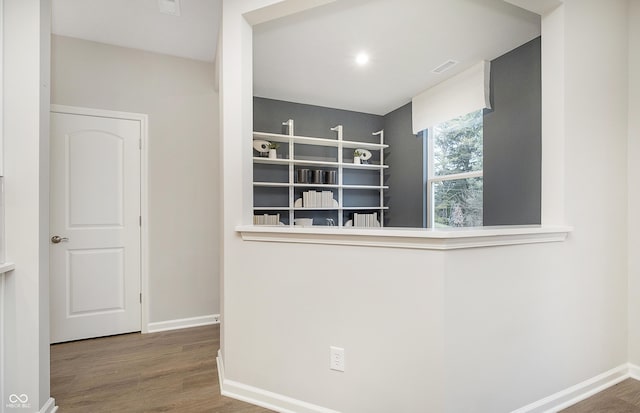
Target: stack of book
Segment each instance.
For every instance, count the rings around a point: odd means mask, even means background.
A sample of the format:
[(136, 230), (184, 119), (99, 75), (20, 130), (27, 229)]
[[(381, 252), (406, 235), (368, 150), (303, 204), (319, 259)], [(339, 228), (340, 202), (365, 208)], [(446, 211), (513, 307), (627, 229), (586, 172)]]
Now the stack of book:
[(303, 198), (302, 204), (304, 208), (331, 208), (335, 206), (334, 204), (333, 193), (332, 191), (319, 191), (311, 190), (303, 193)]
[(380, 225), (377, 218), (378, 214), (374, 212), (374, 213), (365, 214), (359, 213), (353, 213), (353, 227), (379, 227)]
[(267, 214), (263, 214), (265, 215), (254, 215), (253, 218), (253, 224), (256, 225), (279, 225), (280, 223), (280, 214), (271, 215)]

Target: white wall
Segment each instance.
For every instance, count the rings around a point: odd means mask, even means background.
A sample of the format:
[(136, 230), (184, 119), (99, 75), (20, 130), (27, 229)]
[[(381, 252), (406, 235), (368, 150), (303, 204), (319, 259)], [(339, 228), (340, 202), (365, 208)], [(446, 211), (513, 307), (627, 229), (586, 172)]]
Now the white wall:
[(214, 65), (210, 63), (123, 48), (61, 36), (52, 36), (52, 103), (149, 114), (149, 218), (143, 220), (149, 227), (149, 248), (150, 321), (155, 322), (219, 314), (218, 219), (219, 188), (218, 183), (218, 96), (214, 89)]
[(629, 361), (640, 366), (640, 258), (638, 254), (640, 250), (640, 215), (636, 212), (640, 210), (640, 157), (640, 110), (640, 2), (636, 0), (629, 3), (629, 20), (628, 24), (629, 30), (629, 105), (628, 112), (629, 130), (628, 153), (628, 234), (629, 238), (628, 253), (629, 277), (629, 347)]
[[(49, 330), (48, 307), (48, 200), (49, 66), (50, 0), (5, 0), (3, 13), (4, 25), (4, 121), (6, 245), (7, 260), (15, 263), (16, 269), (5, 276), (4, 295), (2, 299), (5, 329), (2, 333), (5, 347), (5, 356), (2, 366), (5, 381), (4, 396), (26, 394), (31, 408), (24, 411), (38, 411), (49, 401)], [(9, 399), (1, 400), (0, 408), (4, 408)]]
[[(241, 13), (276, 1), (242, 1), (224, 1), (222, 67), (223, 160), (224, 187), (223, 356), (227, 379), (343, 412), (504, 412), (519, 408), (627, 362), (627, 203), (627, 92), (627, 1), (566, 0), (562, 9), (551, 16), (557, 21), (547, 40), (557, 40), (563, 66), (542, 70), (556, 70), (552, 83), (546, 83), (545, 99), (560, 99), (563, 119), (554, 119), (545, 132), (547, 145), (559, 145), (561, 158), (543, 159), (543, 167), (560, 175), (552, 194), (544, 192), (553, 224), (563, 218), (576, 228), (565, 243), (486, 248), (441, 252), (359, 247), (243, 242), (233, 228), (248, 220), (250, 171), (251, 79), (251, 54), (242, 49), (251, 44), (251, 30)], [(346, 373), (336, 373), (328, 370), (328, 348), (331, 344), (346, 348)]]

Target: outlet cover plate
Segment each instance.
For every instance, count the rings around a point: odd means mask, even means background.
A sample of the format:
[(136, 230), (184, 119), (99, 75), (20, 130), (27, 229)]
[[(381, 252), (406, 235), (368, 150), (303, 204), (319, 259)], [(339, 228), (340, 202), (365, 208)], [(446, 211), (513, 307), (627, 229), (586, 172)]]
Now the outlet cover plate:
[(330, 346), (330, 369), (333, 370), (343, 372), (345, 371), (345, 356), (344, 349), (338, 347)]

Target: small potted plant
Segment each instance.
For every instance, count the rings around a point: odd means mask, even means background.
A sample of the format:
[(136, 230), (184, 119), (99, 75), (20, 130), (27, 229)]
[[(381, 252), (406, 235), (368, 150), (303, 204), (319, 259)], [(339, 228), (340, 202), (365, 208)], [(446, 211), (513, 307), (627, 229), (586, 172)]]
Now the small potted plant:
[(356, 164), (360, 164), (361, 162), (361, 157), (363, 154), (363, 153), (356, 149), (353, 154), (353, 163)]
[(277, 149), (279, 148), (279, 144), (274, 142), (271, 142), (269, 145), (269, 153), (268, 158), (271, 159), (277, 159)]

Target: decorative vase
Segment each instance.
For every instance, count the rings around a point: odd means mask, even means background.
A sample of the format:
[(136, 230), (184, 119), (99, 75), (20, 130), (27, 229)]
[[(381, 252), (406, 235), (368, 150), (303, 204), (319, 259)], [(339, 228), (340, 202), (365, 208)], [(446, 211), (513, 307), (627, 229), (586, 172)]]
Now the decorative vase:
[(361, 164), (361, 158), (359, 157), (354, 157), (353, 159), (353, 163), (356, 164)]
[(276, 149), (269, 149), (269, 153), (268, 158), (271, 159), (277, 159), (277, 154)]

